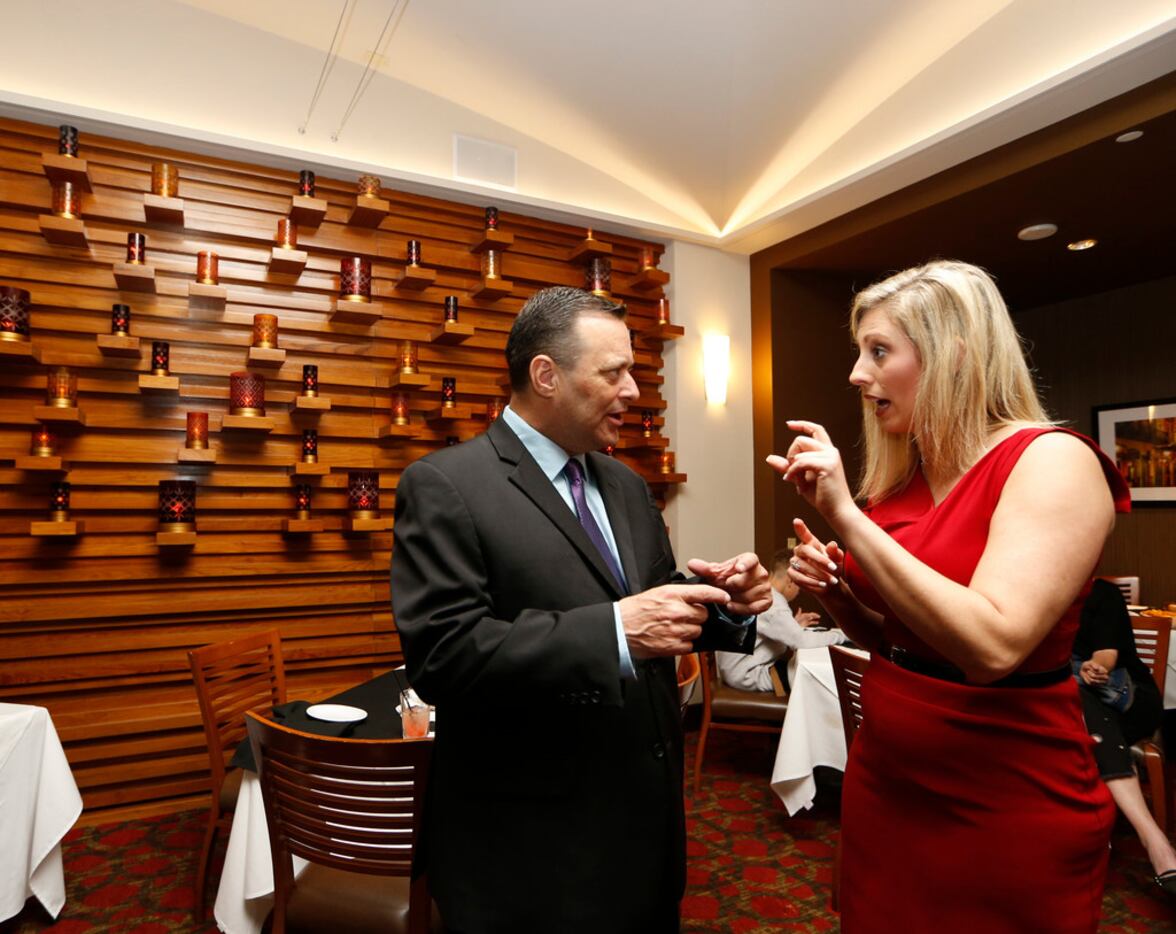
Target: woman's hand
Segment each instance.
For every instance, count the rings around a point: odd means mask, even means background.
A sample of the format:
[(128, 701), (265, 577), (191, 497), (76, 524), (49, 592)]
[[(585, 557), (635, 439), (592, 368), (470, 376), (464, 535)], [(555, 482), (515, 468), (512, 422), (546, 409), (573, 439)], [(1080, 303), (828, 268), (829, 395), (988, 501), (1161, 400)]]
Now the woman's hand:
[(800, 432), (791, 444), (785, 457), (771, 455), (766, 460), (785, 480), (794, 484), (800, 496), (816, 508), (836, 530), (838, 517), (847, 511), (856, 509), (845, 475), (839, 451), (833, 444), (826, 430), (820, 424), (799, 420), (789, 420), (786, 424), (790, 429)]
[(1081, 664), (1079, 674), (1083, 681), (1089, 685), (1099, 685), (1107, 683), (1109, 675), (1108, 670), (1100, 664), (1092, 660), (1088, 659)]
[(819, 596), (827, 595), (830, 587), (838, 585), (845, 556), (838, 544), (834, 540), (826, 544), (821, 543), (801, 519), (797, 518), (792, 521), (798, 538), (789, 567), (789, 576), (801, 589)]

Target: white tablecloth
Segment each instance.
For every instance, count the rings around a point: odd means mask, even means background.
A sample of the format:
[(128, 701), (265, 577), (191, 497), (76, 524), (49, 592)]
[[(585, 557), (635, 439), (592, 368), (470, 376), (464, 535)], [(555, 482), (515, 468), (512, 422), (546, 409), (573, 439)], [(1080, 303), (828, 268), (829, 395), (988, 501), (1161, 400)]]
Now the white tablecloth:
[(0, 921), (20, 913), (28, 898), (35, 895), (49, 914), (56, 918), (66, 902), (61, 841), (82, 812), (82, 801), (48, 711), (41, 707), (0, 703)]
[(1169, 644), (1167, 665), (1168, 669), (1166, 677), (1163, 703), (1164, 709), (1176, 709), (1176, 629), (1174, 629)]
[(771, 786), (786, 807), (790, 816), (812, 806), (817, 791), (813, 771), (818, 765), (844, 770), (847, 758), (840, 706), (828, 648), (800, 648), (795, 655), (795, 665), (790, 671), (791, 691), (771, 779)]

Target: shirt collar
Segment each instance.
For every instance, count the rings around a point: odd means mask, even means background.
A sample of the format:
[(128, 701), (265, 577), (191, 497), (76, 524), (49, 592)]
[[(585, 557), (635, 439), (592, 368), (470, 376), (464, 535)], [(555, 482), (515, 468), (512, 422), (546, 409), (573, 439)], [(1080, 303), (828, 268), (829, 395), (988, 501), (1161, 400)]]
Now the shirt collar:
[[(553, 482), (561, 474), (569, 459), (568, 453), (560, 446), (531, 425), (508, 405), (504, 408), (502, 416), (546, 476)], [(585, 460), (582, 456), (577, 458), (581, 465), (585, 466)]]

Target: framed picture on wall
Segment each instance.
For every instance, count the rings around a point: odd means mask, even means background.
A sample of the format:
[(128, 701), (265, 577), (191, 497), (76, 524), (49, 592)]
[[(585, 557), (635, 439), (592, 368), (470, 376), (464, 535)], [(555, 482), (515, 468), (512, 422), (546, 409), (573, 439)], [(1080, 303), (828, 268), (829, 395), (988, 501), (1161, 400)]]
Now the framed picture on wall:
[(1104, 453), (1115, 462), (1130, 487), (1132, 506), (1176, 506), (1176, 398), (1133, 403), (1097, 406), (1093, 409), (1094, 436)]

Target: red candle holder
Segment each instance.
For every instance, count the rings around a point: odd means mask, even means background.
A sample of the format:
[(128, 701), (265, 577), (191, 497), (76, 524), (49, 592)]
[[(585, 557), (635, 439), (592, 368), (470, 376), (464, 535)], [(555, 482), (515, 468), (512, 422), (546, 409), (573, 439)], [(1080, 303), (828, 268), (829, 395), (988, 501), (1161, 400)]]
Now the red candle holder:
[(208, 426), (208, 412), (188, 412), (186, 418), (186, 448), (196, 450), (203, 450), (208, 448), (209, 431)]
[(670, 307), (668, 298), (658, 298), (657, 313), (657, 323), (660, 325), (668, 325), (670, 322)]
[(500, 251), (492, 249), (488, 249), (482, 253), (482, 273), (484, 278), (490, 280), (500, 279), (502, 274), (501, 257)]
[(608, 443), (603, 450), (603, 453), (610, 457), (615, 456), (616, 447), (615, 443)]
[(77, 380), (76, 375), (66, 367), (57, 367), (47, 372), (47, 404), (54, 407), (63, 408), (71, 408), (76, 407), (77, 399)]
[(410, 340), (403, 340), (400, 346), (399, 357), (399, 370), (401, 374), (406, 375), (416, 374), (418, 371), (418, 352), (415, 342)]
[(499, 212), (497, 207), (491, 206), (485, 207), (485, 225), (487, 230), (497, 230), (499, 223)]
[(36, 427), (32, 430), (30, 450), (30, 455), (41, 457), (52, 457), (55, 453), (55, 439), (50, 429), (43, 424)]
[(70, 157), (77, 157), (79, 136), (77, 128), (67, 125), (61, 125), (59, 128), (59, 154)]
[(357, 184), (357, 193), (359, 197), (374, 198), (379, 198), (382, 186), (380, 178), (373, 175), (363, 175), (359, 177)]
[(152, 345), (151, 365), (153, 375), (160, 376), (165, 376), (169, 375), (170, 354), (170, 346), (168, 342), (164, 341), (154, 341)]
[(642, 433), (644, 437), (648, 438), (652, 436), (654, 423), (654, 416), (652, 411), (647, 410), (642, 412), (641, 417), (641, 423)]
[(80, 216), (80, 193), (71, 181), (61, 181), (52, 186), (52, 213), (62, 218), (74, 218)]
[(492, 423), (498, 419), (502, 414), (503, 410), (503, 405), (500, 399), (495, 398), (487, 402), (486, 409), (486, 418), (488, 424)]
[(318, 397), (318, 391), (319, 382), (318, 373), (318, 365), (303, 365), (301, 385), (302, 389), (301, 395), (305, 397)]
[(441, 394), (442, 406), (445, 408), (452, 408), (456, 407), (456, 377), (442, 377), (442, 383)]
[(410, 410), (407, 395), (403, 393), (398, 393), (393, 396), (391, 405), (392, 417), (392, 424), (399, 426), (405, 426), (410, 424)]
[(294, 493), (295, 499), (295, 504), (296, 518), (301, 519), (309, 519), (311, 511), (313, 491), (311, 485), (307, 484), (296, 484)]
[(197, 281), (202, 284), (209, 285), (217, 285), (219, 281), (219, 263), (218, 254), (212, 251), (199, 251), (197, 255)]
[(348, 476), (348, 499), (350, 516), (354, 519), (363, 519), (378, 518), (379, 512), (379, 476), (377, 472), (371, 471), (351, 471)]
[(172, 480), (159, 481), (158, 494), (159, 498), (158, 511), (159, 530), (165, 532), (189, 532), (195, 530), (196, 514), (196, 485), (194, 481)]
[(126, 262), (130, 264), (137, 264), (141, 265), (146, 263), (146, 247), (145, 234), (133, 232), (127, 234), (127, 247)]
[(652, 247), (642, 247), (640, 257), (640, 266), (642, 270), (652, 269), (656, 268), (656, 261), (655, 252)]
[(356, 257), (341, 258), (340, 275), (340, 296), (344, 301), (370, 302), (371, 294), (371, 263), (366, 257)]
[(303, 463), (316, 463), (318, 460), (318, 439), (317, 430), (313, 429), (304, 429), (302, 433), (301, 452), (301, 458)]
[(444, 320), (448, 323), (458, 323), (459, 301), (458, 297), (453, 295), (445, 296), (445, 305)]
[(131, 313), (129, 306), (125, 304), (113, 304), (111, 312), (111, 334), (118, 336), (127, 336), (129, 332)]
[(263, 375), (240, 371), (230, 374), (230, 413), (237, 416), (265, 416), (265, 380)]
[(407, 248), (406, 253), (409, 267), (419, 267), (421, 260), (421, 241), (413, 239), (407, 242)]
[(597, 296), (607, 298), (611, 297), (611, 259), (605, 255), (591, 258), (586, 266), (585, 275), (585, 288)]
[(301, 170), (299, 173), (298, 192), (300, 196), (311, 197), (315, 197), (316, 187), (315, 172), (308, 170)]
[(63, 481), (52, 483), (50, 493), (49, 502), (50, 516), (53, 521), (63, 522), (68, 521), (69, 515), (71, 491), (71, 483)]
[(254, 315), (252, 333), (252, 346), (259, 348), (276, 348), (278, 344), (278, 319), (276, 315), (259, 313)]
[(668, 450), (664, 450), (659, 457), (659, 470), (661, 474), (672, 474), (675, 472), (676, 460), (674, 452)]
[(26, 290), (8, 286), (0, 286), (0, 340), (11, 341), (27, 341), (30, 333), (30, 293)]
[(289, 217), (278, 219), (275, 243), (279, 248), (292, 250), (297, 248), (297, 227)]
[(154, 195), (171, 198), (178, 197), (178, 171), (174, 165), (164, 162), (157, 162), (152, 165), (151, 191)]

